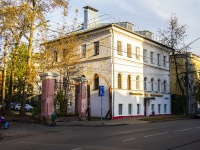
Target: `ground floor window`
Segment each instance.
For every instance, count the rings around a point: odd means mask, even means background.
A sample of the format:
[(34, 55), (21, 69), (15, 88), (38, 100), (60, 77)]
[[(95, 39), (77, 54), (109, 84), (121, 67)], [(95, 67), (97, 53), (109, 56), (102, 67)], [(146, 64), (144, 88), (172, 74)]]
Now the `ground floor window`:
[(151, 104), (151, 109), (153, 113), (154, 111), (154, 104)]
[(167, 104), (164, 104), (164, 113), (168, 112), (167, 111)]
[(161, 104), (158, 104), (158, 113), (161, 113)]
[(128, 114), (132, 114), (132, 104), (128, 104)]
[(122, 115), (122, 106), (124, 105), (120, 104), (119, 105), (119, 115)]
[(140, 114), (140, 104), (137, 104), (137, 114)]

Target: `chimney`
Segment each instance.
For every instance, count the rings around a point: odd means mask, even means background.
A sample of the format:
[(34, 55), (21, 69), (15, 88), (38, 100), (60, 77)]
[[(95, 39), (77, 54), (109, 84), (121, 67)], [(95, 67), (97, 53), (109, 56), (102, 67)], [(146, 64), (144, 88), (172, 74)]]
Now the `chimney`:
[(136, 33), (138, 33), (146, 37), (147, 38), (152, 39), (152, 32), (148, 31), (149, 30), (146, 30), (142, 31), (136, 31)]
[(99, 21), (98, 16), (98, 10), (89, 6), (82, 7), (86, 10), (84, 10), (84, 26), (83, 24), (84, 29), (87, 29), (93, 27), (97, 24), (98, 24)]

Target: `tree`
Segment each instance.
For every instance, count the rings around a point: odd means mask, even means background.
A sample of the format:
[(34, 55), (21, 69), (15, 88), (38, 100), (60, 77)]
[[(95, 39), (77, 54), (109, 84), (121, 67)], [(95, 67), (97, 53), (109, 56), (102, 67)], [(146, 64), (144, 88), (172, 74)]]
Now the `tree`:
[[(30, 65), (31, 67), (33, 49), (34, 41), (34, 37), (36, 32), (41, 31), (42, 33), (42, 29), (47, 28), (46, 23), (48, 22), (45, 17), (46, 13), (50, 13), (57, 8), (62, 8), (63, 12), (63, 15), (66, 16), (67, 14), (68, 4), (68, 0), (20, 0), (16, 2), (17, 1), (2, 0), (2, 3), (9, 3), (9, 7), (12, 13), (13, 12), (17, 12), (16, 14), (10, 13), (11, 18), (13, 16), (17, 18), (16, 16), (18, 16), (19, 20), (24, 20), (25, 25), (23, 24), (18, 23), (15, 18), (12, 24), (11, 22), (11, 25), (19, 25), (20, 28), (23, 29), (23, 32), (20, 32), (22, 36), (26, 39), (27, 43), (28, 56), (26, 62), (28, 66), (27, 68), (26, 66), (26, 73), (24, 77), (24, 81), (23, 95), (21, 111), (21, 115), (24, 115), (25, 111), (25, 101), (27, 97), (28, 84), (29, 80), (28, 76), (31, 72)], [(14, 36), (17, 34), (13, 35)]]
[(183, 77), (186, 75), (179, 71), (186, 70), (182, 68), (184, 68), (184, 66), (181, 62), (180, 64), (178, 60), (177, 54), (183, 53), (187, 50), (186, 49), (184, 41), (185, 37), (187, 36), (185, 31), (186, 29), (186, 25), (179, 25), (178, 21), (178, 17), (177, 17), (174, 15), (172, 15), (168, 24), (168, 25), (167, 29), (163, 31), (160, 29), (159, 28), (159, 33), (161, 37), (162, 40), (160, 41), (171, 48), (171, 53), (170, 62), (174, 68), (175, 72), (176, 84), (177, 82), (178, 88), (183, 96), (185, 95), (185, 85)]
[(67, 109), (70, 91), (70, 87), (71, 81), (75, 76), (79, 75), (80, 72), (82, 68), (82, 65), (80, 65), (80, 55), (77, 51), (77, 49), (79, 45), (79, 39), (77, 36), (76, 32), (72, 32), (63, 35), (62, 33), (66, 33), (64, 31), (59, 33), (59, 36), (57, 40), (50, 41), (46, 43), (42, 44), (45, 48), (43, 52), (41, 53), (45, 57), (40, 57), (46, 62), (41, 66), (42, 68), (41, 69), (45, 71), (51, 71), (59, 73), (61, 78), (59, 82), (60, 86), (58, 91), (63, 91), (64, 93), (64, 103), (62, 100), (62, 105), (66, 104), (66, 106), (61, 106), (62, 108), (66, 108), (65, 112), (67, 115)]
[[(159, 33), (161, 37), (161, 42), (171, 48), (170, 65), (171, 66), (170, 71), (174, 70), (174, 72), (171, 72), (171, 76), (174, 75), (175, 75), (175, 85), (171, 85), (177, 87), (177, 93), (181, 92), (182, 97), (185, 102), (183, 108), (184, 106), (184, 113), (188, 113), (190, 112), (189, 105), (189, 97), (185, 97), (186, 95), (188, 96), (189, 89), (190, 90), (192, 90), (189, 85), (189, 68), (188, 55), (187, 51), (190, 45), (199, 39), (197, 39), (188, 44), (185, 44), (185, 38), (187, 37), (186, 32), (186, 25), (179, 25), (178, 21), (178, 17), (177, 17), (174, 15), (172, 15), (168, 24), (168, 25), (167, 29), (162, 31), (163, 30), (159, 29)], [(187, 98), (187, 103), (186, 101)]]

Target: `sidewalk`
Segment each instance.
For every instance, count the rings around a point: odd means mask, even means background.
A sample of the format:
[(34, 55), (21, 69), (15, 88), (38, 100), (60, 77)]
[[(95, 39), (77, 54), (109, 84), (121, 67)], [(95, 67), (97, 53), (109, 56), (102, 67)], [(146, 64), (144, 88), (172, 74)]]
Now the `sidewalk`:
[(138, 118), (124, 118), (113, 120), (104, 120), (106, 119), (98, 120), (89, 120), (91, 121), (85, 120), (81, 120), (75, 119), (77, 120), (72, 120), (66, 121), (61, 119), (57, 119), (57, 125), (60, 126), (58, 125), (67, 126), (113, 126), (128, 125), (144, 123), (148, 123), (150, 121), (145, 121), (139, 120), (140, 118), (136, 117)]

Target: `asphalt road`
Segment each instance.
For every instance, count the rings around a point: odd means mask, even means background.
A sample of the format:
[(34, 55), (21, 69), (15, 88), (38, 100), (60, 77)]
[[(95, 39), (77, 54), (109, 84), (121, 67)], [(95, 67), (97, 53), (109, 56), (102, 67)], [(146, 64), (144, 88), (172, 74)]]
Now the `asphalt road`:
[(13, 124), (13, 127), (8, 130), (0, 130), (0, 133), (5, 136), (0, 141), (0, 150), (29, 150), (33, 149), (44, 150), (200, 150), (200, 119), (190, 119), (188, 120), (181, 120), (162, 122), (150, 123), (136, 124), (132, 125), (110, 126), (90, 126), (92, 127), (84, 126), (66, 126), (59, 124), (55, 127), (50, 127), (42, 125), (30, 124)]

